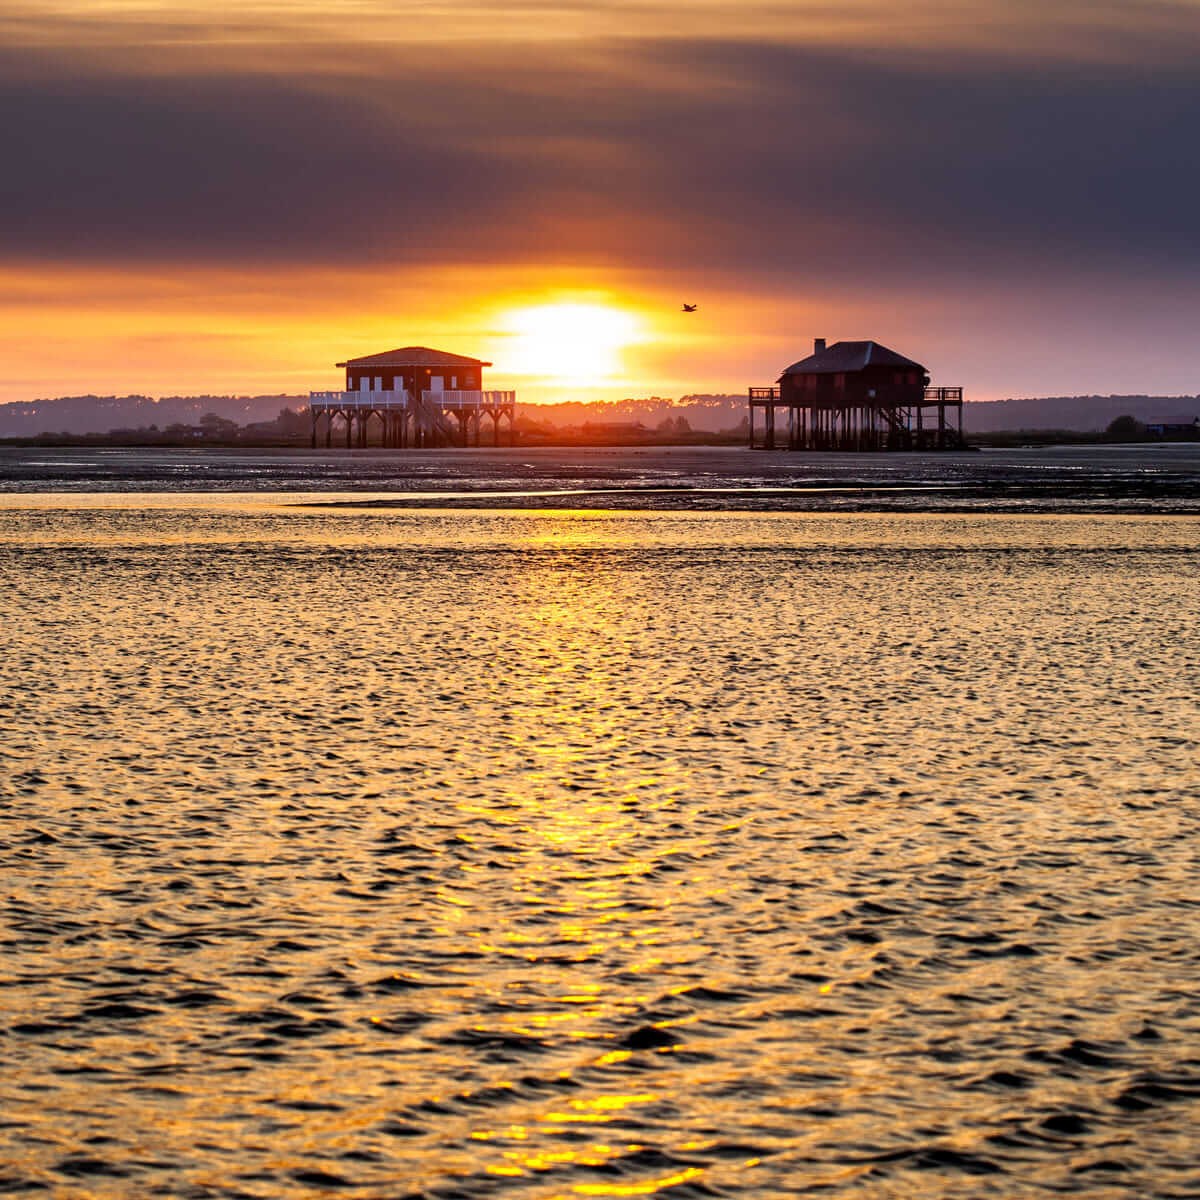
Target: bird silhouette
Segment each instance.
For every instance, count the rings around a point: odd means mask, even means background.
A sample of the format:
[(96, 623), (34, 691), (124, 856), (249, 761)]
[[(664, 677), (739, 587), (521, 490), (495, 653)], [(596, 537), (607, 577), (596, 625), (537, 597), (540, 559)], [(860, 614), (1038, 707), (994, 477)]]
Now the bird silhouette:
[(681, 310), (685, 313), (697, 312), (698, 304), (692, 304), (684, 303)]

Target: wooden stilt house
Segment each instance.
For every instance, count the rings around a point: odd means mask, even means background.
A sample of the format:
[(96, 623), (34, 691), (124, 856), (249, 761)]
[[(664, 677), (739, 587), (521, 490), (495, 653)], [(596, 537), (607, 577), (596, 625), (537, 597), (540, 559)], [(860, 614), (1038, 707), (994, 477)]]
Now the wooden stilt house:
[[(501, 441), (503, 422), (507, 422), (507, 439), (512, 445), (515, 410), (515, 392), (482, 389), (482, 370), (492, 364), (477, 359), (422, 347), (407, 347), (337, 363), (347, 372), (345, 390), (310, 393), (311, 445), (316, 448), (322, 434), (325, 447), (332, 446), (336, 424), (347, 448), (374, 444), (387, 448), (481, 445), (484, 434), (484, 417), (492, 421), (490, 441), (497, 446)], [(378, 438), (370, 431), (373, 420), (377, 424)]]
[(949, 449), (962, 447), (962, 387), (930, 387), (930, 376), (923, 365), (873, 341), (842, 341), (828, 347), (824, 339), (816, 339), (812, 354), (785, 369), (774, 388), (749, 388), (750, 448), (861, 451)]

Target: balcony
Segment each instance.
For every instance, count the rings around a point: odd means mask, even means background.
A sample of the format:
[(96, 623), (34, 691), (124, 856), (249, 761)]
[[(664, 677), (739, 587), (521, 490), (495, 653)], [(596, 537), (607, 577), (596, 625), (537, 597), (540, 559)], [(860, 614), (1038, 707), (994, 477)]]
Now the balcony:
[[(314, 413), (392, 411), (416, 408), (412, 393), (401, 390), (369, 390), (365, 391), (327, 391), (310, 393), (310, 410)], [(421, 393), (421, 406), (428, 409), (455, 410), (487, 409), (514, 405), (516, 391), (476, 390), (426, 390)]]
[(407, 392), (398, 390), (381, 390), (377, 391), (336, 391), (310, 392), (310, 411), (317, 412), (408, 409), (409, 404), (409, 396)]
[(493, 390), (478, 391), (456, 390), (422, 391), (422, 403), (428, 406), (450, 409), (463, 409), (496, 407), (515, 404), (515, 391)]
[(924, 396), (924, 405), (954, 405), (961, 406), (963, 402), (963, 388), (959, 386), (926, 386)]

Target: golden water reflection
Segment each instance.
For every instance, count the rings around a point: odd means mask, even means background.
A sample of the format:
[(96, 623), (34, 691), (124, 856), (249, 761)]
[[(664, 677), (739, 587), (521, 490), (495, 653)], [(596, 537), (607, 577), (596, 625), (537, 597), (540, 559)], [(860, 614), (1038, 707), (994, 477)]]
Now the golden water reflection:
[(1191, 891), (1199, 656), (1194, 524), (1178, 520), (744, 517), (527, 514), (296, 513), (227, 501), (203, 511), (35, 510), (0, 507), (0, 577), (11, 650), (0, 663), (6, 737), (0, 827), (7, 935), (0, 1035), (0, 1159), (20, 1185), (102, 1194), (203, 1189), (274, 1197), (339, 1186), (410, 1195), (774, 1195), (809, 1187), (949, 1196), (994, 1177), (1005, 1195), (1178, 1187), (1192, 1168), (1179, 1133), (1200, 1092), (1187, 1057), (1198, 1028), (1185, 1004), (1195, 926)]

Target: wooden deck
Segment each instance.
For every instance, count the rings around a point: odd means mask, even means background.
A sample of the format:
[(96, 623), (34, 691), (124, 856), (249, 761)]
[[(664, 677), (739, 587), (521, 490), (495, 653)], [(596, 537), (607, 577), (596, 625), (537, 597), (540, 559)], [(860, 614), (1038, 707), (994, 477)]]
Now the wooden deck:
[[(500, 446), (505, 433), (502, 423), (507, 422), (507, 444), (514, 443), (515, 391), (444, 391), (363, 390), (310, 393), (311, 446), (315, 449), (322, 442), (327, 449), (333, 445), (335, 424), (339, 424), (339, 442), (344, 435), (346, 448), (366, 448), (370, 443), (389, 449), (484, 445), (485, 418), (492, 422), (490, 444)], [(378, 429), (377, 439), (372, 439), (372, 420)]]
[[(869, 404), (809, 404), (781, 399), (780, 387), (749, 388), (750, 449), (812, 451), (853, 451), (866, 452), (957, 449), (963, 447), (962, 420), (963, 389), (959, 387), (925, 387), (923, 401), (909, 405)], [(756, 410), (761, 412), (760, 426), (756, 428)]]

